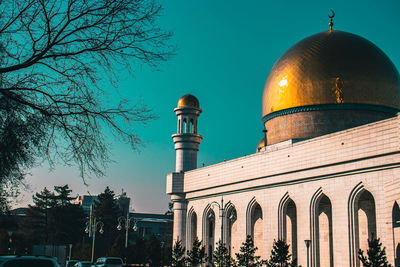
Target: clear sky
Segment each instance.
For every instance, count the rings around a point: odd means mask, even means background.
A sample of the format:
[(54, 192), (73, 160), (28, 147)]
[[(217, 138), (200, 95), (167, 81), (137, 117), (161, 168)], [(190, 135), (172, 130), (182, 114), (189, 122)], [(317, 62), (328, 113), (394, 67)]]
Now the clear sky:
[(159, 118), (145, 127), (138, 126), (137, 131), (146, 142), (146, 146), (139, 152), (131, 150), (129, 146), (109, 140), (114, 143), (111, 151), (114, 162), (108, 167), (106, 177), (89, 179), (87, 188), (83, 183), (76, 168), (58, 166), (51, 173), (46, 165), (33, 170), (26, 180), (29, 187), (24, 192), (15, 206), (23, 206), (31, 202), (31, 195), (46, 186), (51, 189), (54, 185), (69, 184), (76, 194), (99, 194), (108, 184), (118, 195), (123, 188), (132, 199), (131, 207), (139, 212), (166, 212), (168, 205), (169, 197), (165, 195), (165, 175), (175, 169), (175, 153), (171, 136), (176, 130), (176, 117), (173, 111), (179, 98), (188, 92), (198, 97), (203, 111), (199, 119), (199, 132), (203, 137), (198, 156), (198, 165), (208, 165), (254, 153), (258, 142), (262, 139), (261, 100), (264, 83), (272, 66), (284, 52), (297, 42), (306, 37), (319, 32), (328, 30), (330, 9), (335, 10), (334, 29), (355, 33), (373, 42), (385, 52), (400, 70), (400, 0), (317, 1), (221, 0), (163, 0), (164, 12), (158, 23), (164, 28), (174, 32), (173, 42), (178, 46), (177, 55), (154, 71), (146, 67), (134, 67), (134, 77), (121, 73), (118, 90), (133, 102), (140, 97), (158, 114)]

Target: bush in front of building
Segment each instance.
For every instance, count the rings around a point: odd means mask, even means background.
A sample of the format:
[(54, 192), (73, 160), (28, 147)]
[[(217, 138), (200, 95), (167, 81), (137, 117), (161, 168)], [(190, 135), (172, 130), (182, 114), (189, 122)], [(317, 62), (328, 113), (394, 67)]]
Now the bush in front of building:
[(385, 247), (382, 248), (382, 243), (381, 243), (379, 238), (375, 238), (373, 237), (370, 239), (368, 239), (368, 245), (367, 254), (365, 257), (364, 252), (361, 248), (358, 252), (358, 257), (364, 267), (373, 267), (377, 266), (382, 267), (391, 267), (391, 263), (390, 265), (387, 260), (386, 255)]

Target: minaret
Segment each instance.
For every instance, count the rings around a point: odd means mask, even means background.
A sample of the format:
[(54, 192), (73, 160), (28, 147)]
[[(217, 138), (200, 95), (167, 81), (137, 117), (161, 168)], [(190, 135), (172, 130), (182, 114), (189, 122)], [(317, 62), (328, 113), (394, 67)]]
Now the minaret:
[(183, 246), (186, 246), (186, 222), (187, 202), (185, 198), (184, 187), (184, 172), (197, 168), (197, 154), (202, 137), (202, 136), (197, 133), (198, 123), (198, 117), (201, 112), (197, 98), (192, 95), (188, 94), (179, 99), (177, 108), (174, 109), (178, 120), (177, 129), (177, 133), (171, 136), (175, 144), (176, 156), (176, 167), (174, 173), (167, 175), (167, 193), (171, 195), (171, 200), (173, 203), (174, 218), (173, 237), (174, 242), (180, 240)]
[(197, 154), (202, 137), (202, 136), (197, 133), (198, 123), (198, 118), (201, 112), (198, 99), (194, 95), (187, 94), (180, 98), (178, 102), (178, 106), (174, 110), (178, 118), (177, 133), (171, 136), (175, 144), (176, 156), (176, 172), (185, 172), (197, 168)]

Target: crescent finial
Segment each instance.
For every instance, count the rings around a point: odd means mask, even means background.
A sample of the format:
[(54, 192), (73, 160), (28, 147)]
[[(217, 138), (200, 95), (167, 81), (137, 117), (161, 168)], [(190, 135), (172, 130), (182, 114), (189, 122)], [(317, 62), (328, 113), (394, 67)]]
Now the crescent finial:
[(333, 19), (335, 15), (335, 13), (331, 8), (332, 15), (328, 15), (328, 16), (330, 20), (329, 24), (330, 28), (330, 31), (332, 31), (333, 23)]
[(328, 16), (331, 20), (335, 15), (335, 13), (331, 8), (332, 15), (330, 16), (329, 14)]

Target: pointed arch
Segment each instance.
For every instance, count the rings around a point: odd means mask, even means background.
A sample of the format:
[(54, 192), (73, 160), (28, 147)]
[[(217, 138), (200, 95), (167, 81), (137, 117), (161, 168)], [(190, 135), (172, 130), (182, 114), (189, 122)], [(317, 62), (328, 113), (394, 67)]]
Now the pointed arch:
[(193, 119), (190, 119), (189, 124), (189, 133), (194, 133), (194, 126)]
[(360, 183), (356, 185), (350, 193), (348, 202), (349, 222), (350, 267), (360, 266), (360, 261), (358, 260), (357, 253), (359, 249), (366, 251), (368, 244), (368, 239), (372, 238), (376, 233), (376, 218), (375, 201), (373, 195), (365, 187), (361, 181)]
[(225, 239), (224, 242), (230, 254), (232, 251), (232, 249), (239, 248), (242, 240), (240, 240), (240, 235), (238, 231), (237, 216), (237, 212), (235, 206), (230, 202), (229, 201), (225, 207), (225, 211), (224, 230), (224, 235)]
[(192, 247), (193, 243), (197, 236), (197, 214), (194, 209), (195, 208), (191, 207), (188, 213), (186, 222), (187, 222), (187, 235), (186, 243), (187, 241), (186, 247), (189, 251)]
[(187, 133), (187, 122), (186, 118), (183, 118), (182, 129), (182, 133)]
[(290, 245), (289, 249), (293, 259), (297, 259), (297, 214), (296, 205), (294, 201), (290, 198), (287, 192), (282, 198), (279, 203), (278, 210), (278, 238), (285, 241), (286, 243)]
[(250, 201), (247, 207), (246, 212), (246, 236), (249, 235), (251, 235), (252, 230), (251, 229), (251, 218), (252, 210), (253, 210), (255, 205), (259, 205), (258, 204), (254, 196)]
[(258, 247), (260, 253), (264, 252), (263, 251), (263, 214), (262, 209), (260, 205), (256, 200), (254, 196), (253, 199), (249, 202), (246, 213), (246, 234), (252, 236), (254, 243), (255, 246)]
[(215, 239), (215, 214), (210, 204), (208, 204), (205, 209), (203, 213), (203, 243), (206, 249), (206, 252), (208, 256), (208, 261), (212, 263), (212, 256), (214, 249), (216, 240)]
[(316, 267), (328, 266), (333, 267), (333, 238), (332, 211), (332, 206), (329, 197), (322, 192), (322, 188), (319, 188), (312, 197), (310, 205), (310, 215), (311, 249), (311, 266)]

